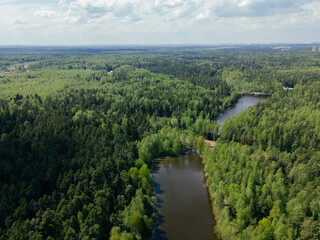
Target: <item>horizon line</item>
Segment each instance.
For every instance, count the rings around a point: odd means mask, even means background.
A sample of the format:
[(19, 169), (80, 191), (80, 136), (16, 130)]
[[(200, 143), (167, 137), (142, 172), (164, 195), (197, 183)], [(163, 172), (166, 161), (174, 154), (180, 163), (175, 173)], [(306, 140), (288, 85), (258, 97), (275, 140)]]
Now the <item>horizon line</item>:
[(128, 43), (118, 44), (55, 44), (57, 45), (49, 44), (48, 45), (42, 44), (0, 44), (0, 47), (114, 47), (135, 46), (169, 46), (241, 46), (268, 45), (307, 45), (320, 44), (320, 40), (319, 42), (267, 42), (245, 43), (162, 43), (146, 44), (136, 43), (132, 44)]

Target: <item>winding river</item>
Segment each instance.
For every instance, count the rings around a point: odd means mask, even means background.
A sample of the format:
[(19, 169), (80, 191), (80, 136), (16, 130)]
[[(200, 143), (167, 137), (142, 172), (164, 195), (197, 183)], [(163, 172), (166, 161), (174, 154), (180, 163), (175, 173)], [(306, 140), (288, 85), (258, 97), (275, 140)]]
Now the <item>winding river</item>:
[[(156, 183), (155, 193), (157, 200), (156, 204), (159, 220), (153, 235), (153, 240), (160, 240), (164, 239), (175, 240), (213, 240), (218, 239), (213, 230), (215, 223), (212, 211), (211, 204), (205, 183), (202, 161), (195, 153), (174, 157), (169, 157), (158, 160), (158, 164), (156, 169), (153, 173), (153, 177)], [(228, 108), (216, 119), (220, 121), (220, 127), (227, 118), (233, 116), (248, 107), (253, 105), (258, 102), (262, 101), (266, 97), (245, 96), (240, 98), (236, 104)]]

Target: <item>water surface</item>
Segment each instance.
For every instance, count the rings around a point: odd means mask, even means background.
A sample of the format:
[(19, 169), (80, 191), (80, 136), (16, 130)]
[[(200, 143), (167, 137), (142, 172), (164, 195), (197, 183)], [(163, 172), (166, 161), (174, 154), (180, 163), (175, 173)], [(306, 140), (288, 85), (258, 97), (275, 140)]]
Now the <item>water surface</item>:
[(232, 105), (219, 115), (217, 119), (218, 120), (220, 121), (220, 125), (219, 130), (219, 132), (223, 123), (226, 119), (235, 115), (241, 111), (253, 105), (258, 102), (260, 102), (268, 97), (262, 96), (256, 96), (244, 95), (238, 100), (236, 104)]
[(153, 239), (164, 239), (207, 240), (217, 239), (213, 232), (214, 220), (210, 203), (205, 185), (202, 161), (196, 154), (184, 155), (177, 157), (167, 157), (159, 162), (159, 169), (153, 174), (156, 184), (155, 192), (157, 199), (157, 208), (160, 221), (154, 233)]
[[(158, 160), (156, 169), (153, 173), (153, 177), (156, 183), (155, 193), (157, 200), (156, 204), (159, 220), (153, 235), (153, 239), (158, 240), (162, 239), (177, 240), (213, 240), (218, 239), (213, 230), (215, 224), (209, 197), (205, 184), (202, 161), (196, 154), (192, 154), (175, 157), (168, 157), (164, 159)], [(220, 127), (227, 118), (233, 116), (248, 107), (258, 102), (262, 101), (266, 97), (242, 96), (235, 105), (231, 106), (216, 118), (220, 121)]]

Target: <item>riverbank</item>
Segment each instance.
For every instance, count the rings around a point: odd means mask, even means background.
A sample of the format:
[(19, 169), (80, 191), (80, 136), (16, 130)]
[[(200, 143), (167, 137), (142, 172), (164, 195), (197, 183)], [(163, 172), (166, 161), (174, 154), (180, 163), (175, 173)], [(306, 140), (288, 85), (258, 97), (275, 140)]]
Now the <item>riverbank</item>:
[[(204, 180), (205, 180), (204, 184), (206, 187), (207, 192), (210, 200), (211, 210), (214, 217), (214, 225), (212, 228), (215, 234), (219, 240), (221, 239), (221, 234), (218, 229), (219, 222), (218, 221), (218, 213), (217, 209), (215, 205), (215, 200), (213, 196), (213, 192), (210, 189), (208, 181), (208, 175), (209, 173), (205, 170), (204, 155), (202, 154), (197, 153), (196, 155), (202, 160), (203, 170), (204, 176)], [(214, 142), (213, 141), (206, 140), (204, 141), (209, 147), (210, 148), (206, 151), (213, 151), (213, 147), (211, 147), (210, 142)], [(216, 142), (215, 141), (214, 143), (214, 147), (216, 144)]]
[[(221, 128), (224, 121), (233, 116), (239, 113), (243, 110), (265, 99), (270, 95), (262, 93), (256, 93), (252, 92), (247, 94), (243, 93), (243, 96), (233, 105), (228, 108), (218, 116), (217, 120), (220, 122), (219, 133)], [(205, 150), (203, 154), (197, 154), (202, 159), (202, 163), (204, 167), (205, 186), (206, 186), (209, 198), (210, 198), (211, 210), (215, 218), (215, 224), (214, 231), (221, 240), (221, 233), (219, 230), (221, 223), (218, 222), (219, 216), (218, 210), (215, 203), (214, 192), (210, 188), (208, 180), (209, 174), (206, 162), (208, 163), (208, 160), (213, 153), (211, 151), (213, 151), (215, 145), (216, 147), (217, 142), (211, 141), (205, 139), (204, 142), (208, 145), (209, 149)], [(223, 202), (226, 202), (225, 198)], [(211, 152), (205, 152), (209, 151)]]
[[(205, 186), (207, 191), (208, 196), (209, 196), (212, 213), (214, 217), (214, 221), (215, 223), (212, 229), (219, 240), (221, 239), (221, 235), (217, 228), (218, 224), (219, 224), (217, 220), (218, 212), (215, 206), (215, 201), (213, 197), (213, 194), (210, 189), (209, 186), (208, 181), (207, 183), (208, 177), (208, 173), (207, 173), (204, 168), (203, 172), (204, 171)], [(201, 154), (197, 154), (197, 156), (202, 160), (202, 164), (205, 168), (205, 165), (203, 161), (204, 160), (204, 156)], [(214, 151), (211, 149), (209, 149), (209, 151)]]
[[(156, 205), (159, 221), (153, 233), (153, 239), (190, 239), (190, 235), (194, 239), (221, 239), (221, 233), (216, 229), (221, 229), (218, 220), (218, 209), (215, 205), (215, 201), (216, 192), (210, 190), (209, 183), (210, 176), (205, 169), (206, 167), (204, 159), (211, 159), (207, 154), (211, 155), (213, 150), (217, 142), (202, 138), (197, 147), (200, 147), (199, 151), (205, 152), (204, 156), (199, 154), (183, 155), (172, 157), (162, 158), (156, 170), (152, 175), (155, 183), (156, 183), (155, 194), (157, 200)], [(253, 105), (258, 102), (262, 101), (266, 97), (242, 96), (237, 103), (229, 107), (217, 117), (221, 125), (225, 120), (246, 108)], [(162, 134), (160, 133), (148, 137), (142, 142), (140, 152), (145, 143), (149, 143), (145, 146), (160, 146), (158, 145), (149, 144), (156, 141), (156, 137), (167, 136), (167, 131)], [(183, 132), (177, 132), (172, 141), (181, 142)], [(165, 142), (166, 138), (162, 138), (160, 143)], [(150, 148), (146, 148), (146, 152), (150, 152)], [(178, 152), (173, 150), (164, 152)], [(194, 145), (197, 142), (192, 140), (189, 145), (192, 141)], [(165, 148), (165, 144), (163, 147), (158, 149)]]
[(263, 97), (263, 96), (268, 97), (272, 95), (272, 94), (260, 92), (240, 92), (237, 94), (242, 95), (246, 95), (260, 97), (258, 96)]

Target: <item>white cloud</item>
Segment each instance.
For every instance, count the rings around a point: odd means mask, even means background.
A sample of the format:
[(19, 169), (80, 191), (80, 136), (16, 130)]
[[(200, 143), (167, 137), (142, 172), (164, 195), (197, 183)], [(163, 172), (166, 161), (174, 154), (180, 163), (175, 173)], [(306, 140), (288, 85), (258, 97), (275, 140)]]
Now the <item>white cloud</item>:
[(41, 11), (36, 11), (34, 15), (40, 17), (46, 18), (50, 18), (57, 17), (58, 14), (56, 13), (58, 12), (45, 10), (39, 10)]
[(12, 22), (14, 25), (18, 25), (27, 24), (27, 22), (26, 18), (25, 18), (21, 16), (20, 16), (16, 18), (13, 18)]
[(204, 20), (209, 18), (210, 16), (210, 12), (208, 11), (204, 12), (202, 12), (196, 16), (196, 19), (199, 20)]
[[(319, 26), (320, 10), (320, 2), (316, 0), (194, 0), (67, 0), (45, 1), (33, 0), (26, 3), (21, 0), (2, 0), (0, 4), (2, 11), (0, 18), (0, 26), (3, 35), (6, 34), (6, 38), (0, 38), (0, 44), (5, 44), (4, 39), (8, 39), (12, 36), (12, 42), (23, 44), (25, 39), (34, 39), (24, 43), (73, 44), (83, 44), (134, 43), (206, 43), (229, 42), (254, 42), (273, 37), (275, 41), (285, 39), (287, 35), (291, 37), (295, 32), (308, 30)], [(310, 31), (310, 33), (299, 37), (312, 40), (320, 38), (320, 31)], [(19, 33), (30, 37), (26, 38), (16, 38), (18, 26)]]
[(303, 12), (303, 6), (311, 2), (318, 2), (318, 0), (226, 0), (218, 3), (214, 8), (216, 14), (220, 17), (236, 17), (240, 16), (240, 17), (244, 16), (249, 17), (257, 17), (272, 16), (280, 14), (287, 14), (297, 12)]
[(155, 0), (155, 6), (158, 7), (166, 7), (173, 8), (178, 6), (182, 6), (184, 2), (185, 1), (179, 0)]

